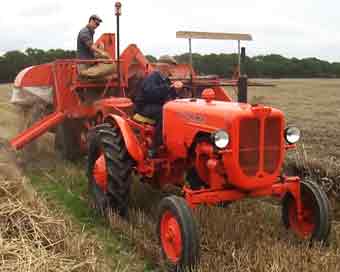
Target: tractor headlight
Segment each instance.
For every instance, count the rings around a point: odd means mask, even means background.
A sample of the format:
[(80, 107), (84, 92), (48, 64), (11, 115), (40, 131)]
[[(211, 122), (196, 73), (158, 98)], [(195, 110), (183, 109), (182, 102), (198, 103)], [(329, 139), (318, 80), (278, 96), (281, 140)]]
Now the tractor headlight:
[(213, 142), (215, 146), (219, 149), (223, 149), (226, 148), (229, 142), (229, 135), (226, 131), (222, 130), (218, 130), (220, 131), (216, 131), (213, 135)]
[(301, 134), (300, 130), (296, 127), (289, 127), (285, 129), (285, 137), (286, 141), (290, 144), (294, 144), (298, 142), (301, 136)]

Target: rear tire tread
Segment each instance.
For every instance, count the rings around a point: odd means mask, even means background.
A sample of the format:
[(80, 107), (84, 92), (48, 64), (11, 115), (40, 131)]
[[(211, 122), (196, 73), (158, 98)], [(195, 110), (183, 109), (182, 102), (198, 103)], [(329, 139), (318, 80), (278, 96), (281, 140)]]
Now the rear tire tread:
[[(104, 124), (97, 129), (96, 140), (94, 140), (102, 150), (105, 158), (106, 164), (108, 185), (107, 192), (111, 208), (118, 211), (121, 216), (125, 216), (127, 212), (131, 182), (131, 175), (133, 162), (125, 146), (125, 143), (119, 129), (114, 125)], [(93, 163), (92, 167), (89, 166), (89, 175), (93, 170), (93, 166), (96, 160), (88, 160)], [(99, 154), (97, 154), (98, 159)]]

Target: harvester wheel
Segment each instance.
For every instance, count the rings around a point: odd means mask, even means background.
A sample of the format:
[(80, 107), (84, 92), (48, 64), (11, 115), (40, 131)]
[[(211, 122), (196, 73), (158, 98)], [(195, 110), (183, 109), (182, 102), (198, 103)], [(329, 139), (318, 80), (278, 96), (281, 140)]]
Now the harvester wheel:
[(95, 136), (94, 134), (90, 142), (88, 158), (88, 169), (89, 191), (90, 197), (92, 197), (96, 208), (100, 210), (102, 213), (106, 213), (108, 209), (111, 209), (118, 212), (122, 217), (127, 215), (130, 188), (132, 180), (131, 177), (133, 162), (125, 146), (124, 140), (118, 127), (107, 124), (103, 124), (98, 126), (97, 125)]
[(70, 161), (74, 161), (80, 158), (82, 154), (82, 141), (81, 137), (82, 123), (80, 120), (74, 120), (66, 119), (61, 124), (57, 126), (56, 130), (55, 139), (55, 150), (60, 154), (61, 158)]
[(290, 228), (297, 236), (303, 239), (314, 241), (327, 242), (330, 233), (331, 223), (331, 212), (328, 198), (324, 191), (314, 182), (310, 181), (301, 181), (301, 194), (303, 214), (303, 220), (299, 223), (297, 216), (297, 206), (294, 197), (290, 194), (286, 194), (282, 202), (282, 220), (286, 228)]
[(162, 200), (159, 207), (158, 222), (157, 229), (160, 243), (162, 248), (162, 252), (165, 258), (170, 265), (180, 269), (188, 269), (189, 272), (197, 266), (199, 259), (199, 242), (198, 233), (195, 221), (191, 211), (186, 202), (183, 198), (176, 196), (169, 196)]

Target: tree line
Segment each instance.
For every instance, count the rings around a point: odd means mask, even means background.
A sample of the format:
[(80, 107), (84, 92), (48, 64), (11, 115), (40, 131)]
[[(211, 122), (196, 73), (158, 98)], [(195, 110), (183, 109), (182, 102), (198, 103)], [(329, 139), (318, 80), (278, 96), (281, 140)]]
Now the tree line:
[(68, 59), (76, 57), (76, 52), (71, 50), (55, 49), (46, 50), (29, 48), (23, 52), (19, 51), (10, 51), (5, 53), (4, 55), (0, 56), (0, 83), (4, 83), (13, 82), (17, 74), (23, 69), (30, 66), (35, 65), (51, 62), (57, 59)]
[[(246, 57), (246, 61), (244, 67), (249, 77), (258, 78), (316, 78), (320, 77), (327, 78), (340, 78), (340, 63), (332, 63), (314, 58), (305, 58), (301, 59), (293, 58), (288, 58), (275, 54), (262, 55), (251, 57)], [(12, 82), (17, 74), (23, 69), (29, 66), (36, 65), (53, 61), (57, 59), (68, 59), (76, 57), (76, 52), (72, 50), (52, 49), (46, 51), (39, 49), (28, 48), (24, 52), (18, 51), (9, 51), (0, 57), (0, 83)], [(194, 53), (192, 57), (195, 70), (198, 74), (205, 75), (212, 74), (230, 78), (234, 71), (238, 58), (237, 54), (211, 54), (203, 55)], [(179, 63), (189, 63), (189, 54), (182, 54), (174, 56)], [(151, 55), (146, 56), (152, 63), (158, 59)]]
[[(275, 54), (270, 54), (268, 55), (262, 55), (251, 57), (247, 57), (243, 68), (248, 76), (254, 78), (335, 78), (340, 77), (340, 63), (332, 63), (315, 58), (305, 58), (301, 59), (293, 58), (288, 58)], [(192, 54), (194, 69), (200, 74), (215, 74), (224, 77), (230, 78), (233, 74), (235, 67), (238, 62), (238, 54), (207, 54), (209, 55)], [(188, 63), (189, 58), (188, 54), (184, 54), (175, 56), (176, 60), (182, 63), (186, 62)]]

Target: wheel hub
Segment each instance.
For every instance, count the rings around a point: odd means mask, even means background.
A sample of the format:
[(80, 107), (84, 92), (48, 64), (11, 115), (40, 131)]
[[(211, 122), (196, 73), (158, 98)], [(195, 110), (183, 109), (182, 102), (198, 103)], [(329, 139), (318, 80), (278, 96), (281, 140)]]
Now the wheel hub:
[(176, 263), (179, 261), (182, 251), (182, 238), (180, 226), (176, 218), (171, 212), (167, 211), (162, 217), (161, 222), (161, 240), (164, 251), (168, 259), (174, 263)]
[(107, 192), (107, 169), (106, 165), (105, 158), (104, 154), (101, 154), (96, 161), (93, 170), (93, 174), (95, 181), (100, 188), (105, 192)]
[(312, 200), (308, 197), (304, 197), (302, 200), (302, 210), (301, 219), (298, 217), (297, 212), (297, 208), (296, 201), (292, 201), (290, 204), (289, 209), (289, 220), (291, 228), (293, 229), (296, 234), (302, 238), (308, 238), (313, 232), (315, 228), (315, 212), (316, 212), (310, 204)]

